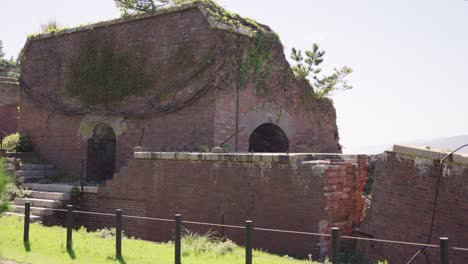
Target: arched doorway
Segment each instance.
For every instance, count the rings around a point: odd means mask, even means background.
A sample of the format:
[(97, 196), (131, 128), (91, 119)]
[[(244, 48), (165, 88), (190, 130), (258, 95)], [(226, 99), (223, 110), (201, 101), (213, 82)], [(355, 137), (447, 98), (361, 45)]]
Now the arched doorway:
[(278, 126), (270, 123), (266, 123), (259, 126), (253, 131), (249, 138), (249, 152), (289, 152), (289, 141), (286, 135), (282, 129)]
[(112, 179), (115, 169), (116, 143), (116, 136), (112, 127), (105, 123), (100, 123), (95, 128), (91, 136), (88, 140), (87, 149), (87, 169), (86, 180), (93, 182), (101, 182), (108, 179)]

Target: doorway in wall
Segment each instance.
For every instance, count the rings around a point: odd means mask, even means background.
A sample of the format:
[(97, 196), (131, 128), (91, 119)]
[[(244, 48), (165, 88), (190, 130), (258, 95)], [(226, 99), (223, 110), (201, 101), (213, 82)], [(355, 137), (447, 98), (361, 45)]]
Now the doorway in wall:
[(274, 124), (270, 123), (266, 123), (257, 127), (252, 133), (249, 138), (249, 152), (289, 152), (289, 141), (286, 134), (284, 132), (280, 127)]
[(116, 136), (112, 127), (105, 123), (100, 123), (95, 128), (91, 136), (88, 140), (87, 147), (87, 169), (86, 180), (89, 182), (96, 182), (98, 183), (108, 179), (112, 179), (115, 169), (116, 145)]

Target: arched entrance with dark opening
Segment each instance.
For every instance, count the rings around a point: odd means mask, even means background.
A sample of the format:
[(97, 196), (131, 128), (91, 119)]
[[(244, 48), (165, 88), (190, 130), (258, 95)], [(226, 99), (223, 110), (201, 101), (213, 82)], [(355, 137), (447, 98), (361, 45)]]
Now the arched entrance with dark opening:
[(279, 126), (270, 123), (266, 123), (259, 126), (253, 131), (249, 138), (249, 152), (289, 152), (289, 141), (286, 134), (284, 132)]
[(115, 169), (116, 143), (116, 136), (112, 127), (105, 123), (100, 123), (95, 128), (91, 136), (88, 140), (87, 149), (87, 169), (86, 180), (92, 182), (101, 182), (108, 179), (112, 179)]

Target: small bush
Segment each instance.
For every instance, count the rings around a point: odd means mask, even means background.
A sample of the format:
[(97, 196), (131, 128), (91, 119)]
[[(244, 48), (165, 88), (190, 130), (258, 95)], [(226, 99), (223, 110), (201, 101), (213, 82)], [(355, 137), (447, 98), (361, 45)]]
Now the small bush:
[(233, 241), (229, 240), (224, 241), (221, 239), (216, 237), (214, 232), (210, 231), (202, 235), (186, 230), (182, 238), (182, 256), (199, 255), (205, 253), (211, 253), (220, 256), (225, 255), (233, 251), (237, 246)]
[(79, 209), (80, 208), (80, 204), (82, 199), (82, 194), (80, 188), (76, 186), (74, 186), (71, 190), (70, 197), (71, 203), (75, 209)]
[[(116, 235), (116, 229), (114, 228), (102, 228), (104, 229), (100, 229), (95, 232), (95, 235), (100, 238), (107, 239), (114, 239)], [(122, 233), (122, 237), (125, 238), (125, 235), (123, 230)]]
[(3, 139), (2, 144), (4, 149), (11, 152), (17, 151), (20, 152), (29, 152), (33, 151), (33, 146), (31, 140), (28, 136), (19, 134), (20, 133), (15, 133), (10, 135), (9, 135)]

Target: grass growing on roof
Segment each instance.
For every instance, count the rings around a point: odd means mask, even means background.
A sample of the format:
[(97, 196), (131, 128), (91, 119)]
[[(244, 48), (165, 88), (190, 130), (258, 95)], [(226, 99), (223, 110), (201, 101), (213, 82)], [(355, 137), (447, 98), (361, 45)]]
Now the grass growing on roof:
[[(112, 236), (106, 239), (95, 232), (86, 232), (85, 228), (73, 232), (73, 251), (67, 251), (65, 242), (66, 234), (66, 229), (61, 227), (45, 227), (36, 223), (30, 225), (30, 243), (26, 245), (22, 242), (23, 234), (23, 222), (21, 218), (13, 217), (0, 217), (0, 258), (36, 264), (95, 263), (135, 263), (142, 264), (147, 263), (170, 264), (174, 263), (174, 246), (170, 243), (154, 243), (146, 241), (124, 238), (122, 242), (122, 259), (115, 259), (115, 242)], [(183, 253), (182, 260), (184, 264), (196, 263), (211, 264), (240, 264), (245, 263), (244, 249), (231, 244), (224, 244), (199, 236), (189, 234), (183, 238)], [(257, 264), (289, 264), (314, 263), (309, 261), (301, 261), (273, 255), (264, 252), (254, 251), (253, 262)], [(109, 221), (113, 221), (112, 217)]]

